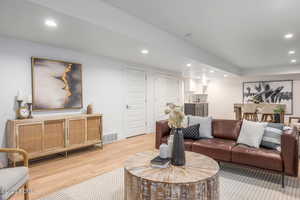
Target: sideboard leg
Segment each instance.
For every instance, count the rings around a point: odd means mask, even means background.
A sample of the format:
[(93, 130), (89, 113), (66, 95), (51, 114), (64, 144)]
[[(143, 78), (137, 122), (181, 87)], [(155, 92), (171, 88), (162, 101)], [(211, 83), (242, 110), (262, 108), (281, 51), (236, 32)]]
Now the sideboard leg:
[(68, 156), (68, 152), (66, 150), (65, 154), (65, 158), (69, 157)]

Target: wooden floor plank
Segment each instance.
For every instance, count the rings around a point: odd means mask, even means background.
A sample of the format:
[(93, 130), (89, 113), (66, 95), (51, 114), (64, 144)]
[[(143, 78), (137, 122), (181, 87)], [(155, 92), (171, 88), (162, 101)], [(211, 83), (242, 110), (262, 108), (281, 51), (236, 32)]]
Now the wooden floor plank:
[[(155, 139), (154, 134), (147, 134), (118, 141), (111, 144), (104, 145), (103, 149), (93, 147), (70, 153), (67, 159), (59, 155), (51, 158), (47, 158), (30, 163), (30, 167), (29, 171), (30, 175), (30, 199), (34, 200), (62, 189), (82, 182), (115, 169), (123, 167), (124, 161), (130, 156), (138, 152), (154, 149)], [(22, 194), (17, 194), (11, 200), (19, 200), (23, 199)]]

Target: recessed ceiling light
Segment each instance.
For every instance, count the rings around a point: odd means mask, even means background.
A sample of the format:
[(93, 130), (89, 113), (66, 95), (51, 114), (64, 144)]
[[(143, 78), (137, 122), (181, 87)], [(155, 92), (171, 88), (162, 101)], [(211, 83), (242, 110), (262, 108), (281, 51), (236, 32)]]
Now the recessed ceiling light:
[(210, 73), (214, 73), (215, 71), (214, 70), (210, 70)]
[(291, 50), (287, 53), (290, 55), (291, 55), (295, 54), (295, 51), (293, 50)]
[(222, 75), (225, 77), (228, 77), (228, 75), (226, 74)]
[(296, 59), (292, 59), (291, 62), (292, 63), (296, 63), (298, 61)]
[(294, 35), (292, 33), (288, 33), (284, 35), (284, 38), (289, 39), (293, 38)]
[(45, 20), (45, 25), (49, 27), (57, 27), (57, 23), (53, 20), (49, 19), (47, 20)]
[(192, 65), (193, 64), (189, 63), (185, 65), (188, 67), (191, 67)]
[(148, 51), (150, 50), (145, 49), (141, 50), (141, 53), (144, 54), (148, 54), (150, 52)]

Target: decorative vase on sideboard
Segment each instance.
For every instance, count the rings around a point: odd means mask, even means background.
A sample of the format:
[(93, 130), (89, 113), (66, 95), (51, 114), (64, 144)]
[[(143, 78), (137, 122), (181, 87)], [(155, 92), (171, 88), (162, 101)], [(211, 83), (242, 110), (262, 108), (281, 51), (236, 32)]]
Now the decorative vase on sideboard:
[(93, 114), (93, 104), (89, 104), (87, 107), (87, 114)]
[(171, 164), (177, 166), (181, 166), (185, 165), (185, 153), (184, 140), (182, 130), (181, 128), (176, 128), (174, 132), (173, 147), (172, 151)]

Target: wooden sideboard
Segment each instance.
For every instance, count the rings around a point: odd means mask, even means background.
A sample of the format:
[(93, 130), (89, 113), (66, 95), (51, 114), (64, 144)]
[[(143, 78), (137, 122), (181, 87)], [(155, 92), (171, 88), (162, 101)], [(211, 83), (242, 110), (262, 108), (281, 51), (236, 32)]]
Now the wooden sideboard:
[[(47, 117), (42, 117), (30, 119), (16, 120), (9, 120), (7, 128), (7, 143), (9, 148), (21, 148), (28, 152), (29, 156), (29, 159), (32, 159), (48, 155), (64, 152), (67, 154), (68, 151), (97, 144), (101, 144), (101, 148), (103, 146), (102, 137), (102, 115), (98, 114), (79, 114), (75, 115), (66, 115)], [(10, 161), (14, 163), (22, 160), (22, 157), (16, 154), (12, 154), (8, 156)]]

